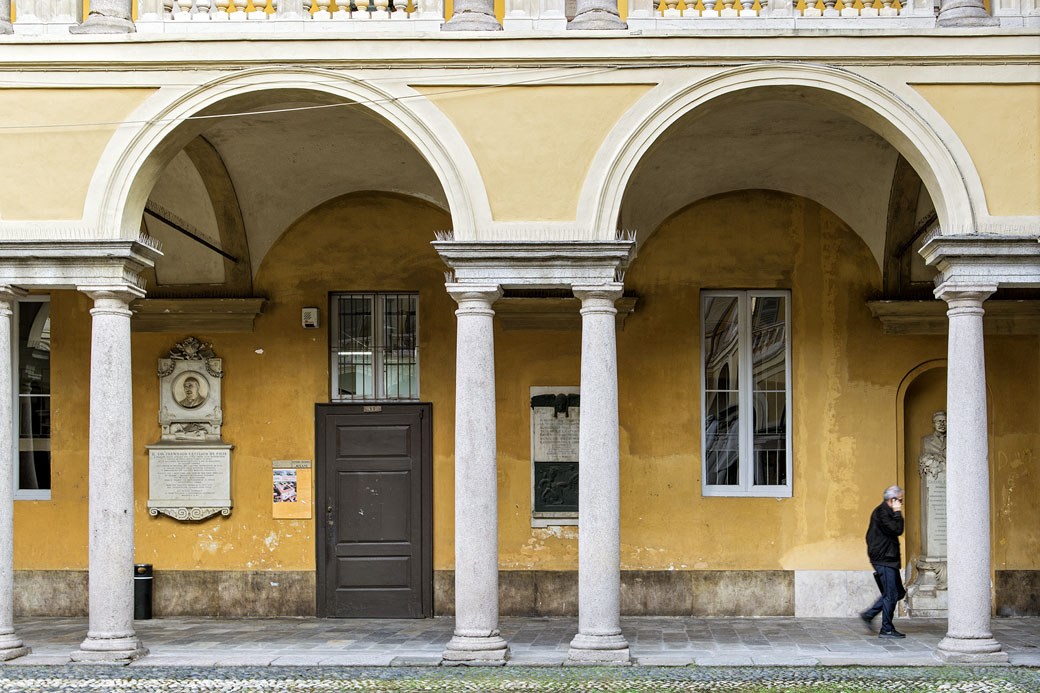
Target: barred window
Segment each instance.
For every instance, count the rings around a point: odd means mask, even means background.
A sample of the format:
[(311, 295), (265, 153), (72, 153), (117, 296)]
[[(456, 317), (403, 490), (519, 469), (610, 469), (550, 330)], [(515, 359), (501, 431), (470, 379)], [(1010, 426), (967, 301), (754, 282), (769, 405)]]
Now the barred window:
[(418, 326), (418, 295), (414, 293), (346, 293), (331, 295), (330, 351), (331, 397), (332, 401), (367, 400), (400, 400), (419, 399)]
[(790, 296), (788, 291), (703, 291), (701, 297), (702, 416), (702, 492), (706, 495), (761, 496), (791, 496), (791, 435), (790, 342), (788, 328), (790, 321)]

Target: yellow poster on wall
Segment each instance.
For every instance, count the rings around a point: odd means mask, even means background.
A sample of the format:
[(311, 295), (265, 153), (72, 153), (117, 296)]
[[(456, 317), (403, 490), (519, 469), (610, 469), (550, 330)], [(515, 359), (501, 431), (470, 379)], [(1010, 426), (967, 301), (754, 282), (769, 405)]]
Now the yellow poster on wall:
[(272, 464), (272, 478), (273, 502), (272, 517), (278, 519), (308, 519), (312, 517), (313, 495), (313, 473), (311, 460), (274, 460)]

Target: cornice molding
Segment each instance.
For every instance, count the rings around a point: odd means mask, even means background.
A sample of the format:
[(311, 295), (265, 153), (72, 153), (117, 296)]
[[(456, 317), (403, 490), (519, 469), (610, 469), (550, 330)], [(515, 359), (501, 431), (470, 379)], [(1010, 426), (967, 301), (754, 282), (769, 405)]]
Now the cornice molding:
[(930, 238), (919, 251), (926, 264), (937, 268), (938, 274), (935, 279), (936, 286), (952, 285), (993, 285), (1009, 287), (1040, 286), (1040, 237), (1034, 235), (1024, 236), (1008, 236), (992, 234), (974, 234), (944, 235), (938, 234)]
[(152, 267), (157, 259), (162, 256), (158, 241), (143, 237), (138, 240), (82, 240), (0, 241), (0, 284), (8, 284), (27, 289), (84, 289), (98, 287), (126, 285), (139, 288), (143, 285), (139, 274), (145, 269)]

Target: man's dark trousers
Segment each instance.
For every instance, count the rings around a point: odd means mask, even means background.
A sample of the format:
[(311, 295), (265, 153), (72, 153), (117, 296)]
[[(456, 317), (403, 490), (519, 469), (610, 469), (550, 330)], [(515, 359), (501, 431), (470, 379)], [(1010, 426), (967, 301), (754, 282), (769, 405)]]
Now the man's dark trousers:
[(881, 633), (894, 631), (892, 620), (896, 603), (899, 597), (899, 577), (897, 569), (889, 566), (874, 565), (874, 569), (880, 577), (883, 588), (882, 594), (872, 606), (864, 612), (864, 616), (872, 619), (880, 612), (882, 616)]

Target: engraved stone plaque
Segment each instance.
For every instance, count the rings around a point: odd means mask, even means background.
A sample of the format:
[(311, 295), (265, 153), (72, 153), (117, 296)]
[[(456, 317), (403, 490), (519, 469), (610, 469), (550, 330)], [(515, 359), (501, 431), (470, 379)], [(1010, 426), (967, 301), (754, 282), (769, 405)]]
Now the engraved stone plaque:
[(231, 446), (221, 439), (222, 418), (221, 387), (224, 375), (223, 360), (215, 356), (211, 345), (190, 336), (174, 346), (158, 364), (160, 387), (159, 407), (160, 441), (149, 447), (149, 514), (154, 517), (163, 514), (182, 521), (199, 520), (218, 514), (229, 516), (232, 506), (230, 488)]
[(580, 398), (577, 388), (533, 388), (531, 390), (531, 426), (533, 511), (536, 517), (574, 517), (578, 509), (578, 474)]
[(181, 446), (159, 445), (149, 446), (149, 495), (148, 506), (150, 515), (155, 516), (161, 513), (179, 520), (200, 520), (219, 513), (226, 517), (231, 513), (230, 479), (231, 445), (216, 446), (208, 444), (204, 446)]

